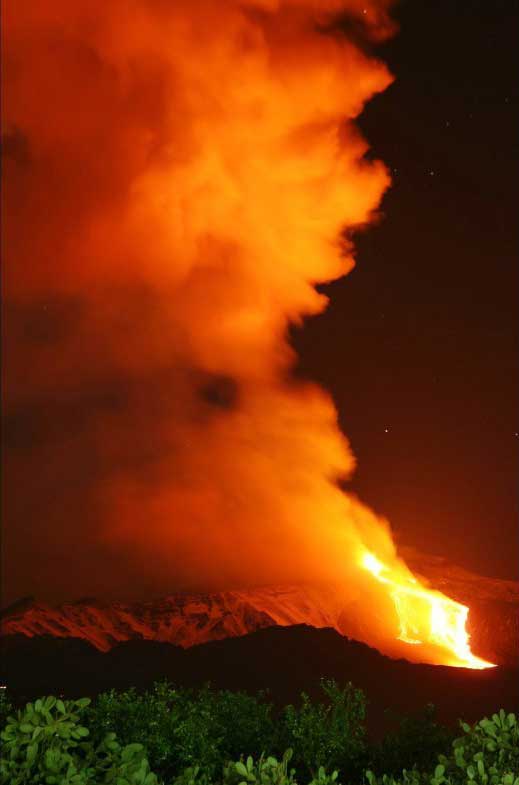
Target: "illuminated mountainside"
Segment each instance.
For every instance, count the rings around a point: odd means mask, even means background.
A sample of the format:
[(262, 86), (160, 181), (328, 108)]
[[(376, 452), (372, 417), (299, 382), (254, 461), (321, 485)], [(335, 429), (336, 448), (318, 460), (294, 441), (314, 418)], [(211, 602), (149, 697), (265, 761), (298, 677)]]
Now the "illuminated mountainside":
[[(351, 638), (376, 643), (370, 633), (370, 616), (360, 625), (352, 603), (335, 587), (286, 586), (230, 591), (208, 594), (173, 594), (160, 599), (134, 603), (110, 602), (86, 599), (54, 607), (28, 599), (15, 604), (3, 612), (2, 634), (20, 634), (30, 637), (45, 635), (81, 638), (102, 651), (109, 651), (117, 642), (140, 639), (172, 643), (185, 648), (210, 641), (245, 635), (261, 628), (305, 624), (317, 628), (330, 627)], [(412, 567), (430, 580), (433, 586), (470, 606), (469, 625), (475, 652), (497, 663), (516, 664), (519, 654), (519, 583), (480, 577), (437, 559), (420, 560), (420, 564), (413, 562)], [(405, 657), (405, 643), (392, 654)], [(417, 562), (411, 553), (407, 560)]]
[(20, 633), (30, 637), (47, 634), (57, 637), (73, 637), (85, 639), (102, 651), (108, 650), (117, 642), (132, 639), (146, 639), (172, 643), (185, 648), (212, 640), (240, 636), (261, 628), (279, 625), (286, 626), (303, 623), (316, 627), (330, 627), (338, 629), (340, 609), (325, 599), (322, 592), (308, 588), (288, 587), (271, 588), (191, 595), (177, 594), (146, 602), (127, 604), (119, 602), (107, 603), (87, 599), (54, 607), (37, 602), (27, 601), (8, 610), (2, 621), (2, 634)]

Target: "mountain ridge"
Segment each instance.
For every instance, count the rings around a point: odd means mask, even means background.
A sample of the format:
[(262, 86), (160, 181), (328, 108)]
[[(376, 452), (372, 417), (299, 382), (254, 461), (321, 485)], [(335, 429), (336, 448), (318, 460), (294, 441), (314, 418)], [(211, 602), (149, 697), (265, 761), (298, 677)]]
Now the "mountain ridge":
[[(201, 593), (173, 593), (161, 598), (135, 602), (113, 602), (89, 597), (55, 606), (29, 597), (21, 598), (0, 613), (0, 630), (3, 635), (23, 635), (30, 638), (48, 635), (58, 638), (79, 638), (106, 652), (119, 643), (131, 640), (148, 640), (168, 643), (187, 648), (212, 641), (242, 636), (267, 627), (306, 624), (317, 629), (332, 628), (342, 635), (381, 648), (370, 636), (369, 616), (358, 615), (341, 585), (272, 586)], [(469, 625), (474, 650), (481, 656), (498, 664), (515, 665), (519, 658), (519, 583), (477, 576), (438, 557), (419, 558), (411, 551), (406, 558), (416, 573), (421, 575), (435, 588), (470, 606)], [(405, 648), (401, 648), (390, 656), (405, 656)]]

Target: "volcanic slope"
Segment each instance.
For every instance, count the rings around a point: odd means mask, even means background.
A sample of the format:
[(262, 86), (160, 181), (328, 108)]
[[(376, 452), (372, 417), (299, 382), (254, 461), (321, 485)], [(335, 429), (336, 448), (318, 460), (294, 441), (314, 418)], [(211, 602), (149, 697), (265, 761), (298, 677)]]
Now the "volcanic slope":
[(135, 639), (152, 640), (171, 643), (186, 648), (209, 641), (241, 636), (262, 628), (274, 626), (287, 626), (304, 623), (317, 628), (330, 627), (340, 630), (341, 606), (330, 593), (314, 587), (268, 587), (248, 590), (219, 592), (210, 594), (173, 594), (160, 599), (134, 603), (106, 602), (88, 598), (56, 606), (49, 605), (27, 598), (6, 609), (2, 615), (2, 635), (20, 634), (30, 637), (45, 635), (80, 638), (87, 641), (100, 650), (107, 651), (119, 642)]
[[(29, 637), (48, 635), (59, 638), (77, 638), (88, 642), (101, 651), (107, 651), (120, 642), (132, 640), (146, 640), (171, 643), (184, 649), (210, 641), (242, 636), (262, 628), (303, 624), (316, 628), (329, 627), (350, 638), (369, 641), (369, 613), (359, 622), (359, 613), (337, 587), (327, 586), (281, 586), (203, 594), (173, 594), (160, 599), (129, 603), (83, 599), (54, 607), (28, 598), (13, 604), (2, 612), (1, 629), (3, 635), (23, 635)], [(519, 657), (519, 583), (477, 576), (438, 559), (423, 560), (410, 552), (408, 560), (416, 570), (429, 579), (433, 587), (470, 606), (469, 625), (474, 649), (479, 655), (499, 664), (516, 665)]]

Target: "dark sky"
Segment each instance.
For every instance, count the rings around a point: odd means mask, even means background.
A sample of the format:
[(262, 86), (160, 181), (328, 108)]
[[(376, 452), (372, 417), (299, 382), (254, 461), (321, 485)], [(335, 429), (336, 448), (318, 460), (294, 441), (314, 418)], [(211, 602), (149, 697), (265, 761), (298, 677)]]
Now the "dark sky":
[(380, 49), (397, 78), (393, 86), (369, 104), (360, 121), (373, 151), (393, 169), (394, 185), (382, 204), (382, 221), (357, 239), (357, 267), (349, 276), (323, 289), (332, 299), (326, 314), (310, 321), (294, 339), (301, 356), (301, 372), (319, 380), (332, 391), (359, 464), (351, 488), (379, 512), (388, 516), (401, 543), (446, 556), (470, 569), (505, 578), (519, 577), (517, 462), (518, 446), (518, 244), (517, 223), (519, 147), (518, 104), (518, 3), (508, 0), (432, 3), (415, 0), (401, 3), (396, 14), (401, 26), (400, 34)]

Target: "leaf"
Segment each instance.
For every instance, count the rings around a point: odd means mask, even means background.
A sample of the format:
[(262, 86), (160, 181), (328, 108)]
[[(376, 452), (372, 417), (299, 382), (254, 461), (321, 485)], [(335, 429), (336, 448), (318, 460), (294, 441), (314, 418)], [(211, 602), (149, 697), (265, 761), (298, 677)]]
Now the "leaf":
[(123, 762), (127, 762), (134, 758), (136, 754), (143, 750), (143, 745), (138, 743), (131, 743), (133, 744), (126, 745), (123, 749), (121, 754), (121, 758)]
[(239, 761), (235, 763), (235, 768), (237, 772), (241, 775), (245, 777), (248, 775), (248, 771), (245, 765), (240, 761)]
[(65, 706), (62, 700), (60, 698), (58, 701), (57, 699), (56, 706), (57, 710), (62, 714), (65, 714), (66, 712)]
[(28, 745), (26, 753), (26, 759), (29, 764), (32, 764), (36, 758), (38, 750), (38, 744), (33, 743)]

